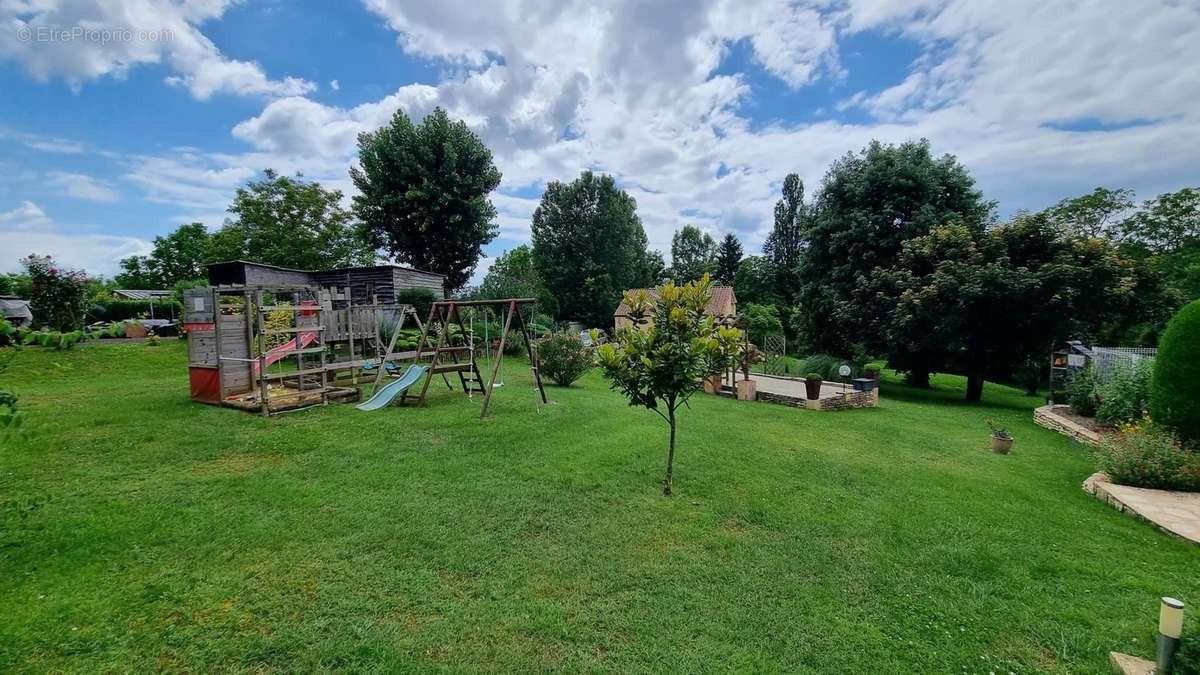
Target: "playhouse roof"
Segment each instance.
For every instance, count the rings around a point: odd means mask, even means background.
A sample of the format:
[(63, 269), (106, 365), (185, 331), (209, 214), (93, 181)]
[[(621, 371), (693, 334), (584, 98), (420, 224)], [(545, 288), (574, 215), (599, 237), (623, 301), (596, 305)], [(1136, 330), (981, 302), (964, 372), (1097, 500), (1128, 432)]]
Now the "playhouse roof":
[[(705, 308), (705, 313), (714, 316), (731, 316), (735, 313), (736, 299), (733, 288), (729, 286), (713, 286), (711, 290), (712, 296)], [(630, 308), (622, 301), (614, 312), (614, 317), (627, 316)], [(629, 289), (628, 293), (635, 293), (639, 291), (645, 291), (652, 300), (658, 300), (658, 292), (654, 289)]]

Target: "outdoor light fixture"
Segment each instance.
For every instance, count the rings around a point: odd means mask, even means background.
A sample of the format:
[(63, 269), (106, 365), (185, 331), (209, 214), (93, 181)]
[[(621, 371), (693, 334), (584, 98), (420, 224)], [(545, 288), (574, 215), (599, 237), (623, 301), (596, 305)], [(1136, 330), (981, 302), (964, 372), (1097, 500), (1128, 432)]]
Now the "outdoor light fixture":
[(1171, 672), (1174, 655), (1179, 645), (1184, 614), (1184, 603), (1177, 599), (1169, 597), (1162, 597), (1160, 607), (1159, 628), (1157, 642), (1157, 673), (1164, 675)]

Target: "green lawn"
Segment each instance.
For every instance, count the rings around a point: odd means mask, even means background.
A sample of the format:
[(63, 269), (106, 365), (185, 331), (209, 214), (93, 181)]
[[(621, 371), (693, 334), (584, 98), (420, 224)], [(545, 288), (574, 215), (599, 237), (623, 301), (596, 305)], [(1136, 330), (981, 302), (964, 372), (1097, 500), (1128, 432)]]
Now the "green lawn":
[[(940, 376), (933, 391), (911, 390), (887, 380), (881, 409), (826, 413), (698, 395), (682, 417), (674, 499), (660, 496), (667, 426), (652, 412), (628, 408), (595, 372), (570, 389), (547, 388), (554, 403), (538, 414), (526, 369), (510, 359), (489, 420), (477, 420), (477, 406), (435, 384), (429, 406), (362, 413), (342, 404), (270, 418), (188, 402), (184, 344), (80, 346), (66, 353), (27, 348), (4, 378), (21, 393), (29, 437), (8, 441), (0, 456), (0, 669), (23, 671), (307, 671), (333, 669), (396, 671), (570, 671), (1015, 672), (1106, 672), (1109, 649), (1151, 655), (1158, 595), (1200, 600), (1200, 548), (1171, 538), (1087, 496), (1078, 487), (1092, 469), (1085, 450), (1030, 423), (1034, 399), (989, 383), (984, 406), (961, 403), (961, 380)], [(990, 413), (1009, 425), (1018, 439), (1012, 456), (990, 454), (983, 418)]]

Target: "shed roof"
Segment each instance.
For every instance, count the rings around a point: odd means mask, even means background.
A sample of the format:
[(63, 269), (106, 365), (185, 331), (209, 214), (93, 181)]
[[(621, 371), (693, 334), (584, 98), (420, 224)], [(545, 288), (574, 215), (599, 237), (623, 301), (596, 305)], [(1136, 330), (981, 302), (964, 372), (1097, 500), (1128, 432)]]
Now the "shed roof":
[(116, 289), (112, 291), (114, 295), (135, 300), (145, 300), (155, 298), (169, 297), (174, 295), (174, 292), (170, 290), (148, 290), (126, 289)]
[(0, 316), (7, 318), (32, 319), (32, 315), (28, 301), (12, 296), (0, 296)]
[[(733, 313), (736, 302), (736, 298), (733, 287), (727, 286), (713, 286), (711, 290), (712, 296), (705, 308), (705, 314), (716, 316), (725, 316)], [(659, 296), (655, 289), (629, 289), (630, 294), (640, 291), (645, 291), (651, 300), (657, 300)], [(614, 312), (614, 316), (627, 316), (629, 312), (628, 307), (623, 300)]]

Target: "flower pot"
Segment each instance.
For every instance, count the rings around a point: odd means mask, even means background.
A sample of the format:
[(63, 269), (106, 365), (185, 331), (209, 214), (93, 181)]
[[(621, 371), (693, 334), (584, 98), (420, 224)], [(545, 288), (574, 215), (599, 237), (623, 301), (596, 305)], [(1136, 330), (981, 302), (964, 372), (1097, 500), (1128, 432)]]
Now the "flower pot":
[(1008, 454), (1011, 450), (1013, 443), (1013, 438), (1005, 438), (992, 435), (991, 438), (991, 451), (1001, 454)]
[(720, 392), (722, 388), (722, 375), (712, 375), (707, 377), (703, 381), (704, 391), (709, 394), (715, 394)]
[(820, 396), (822, 381), (818, 380), (805, 380), (806, 395), (809, 400), (818, 400)]
[(756, 382), (753, 380), (745, 379), (737, 381), (736, 386), (738, 400), (749, 401), (756, 400)]

